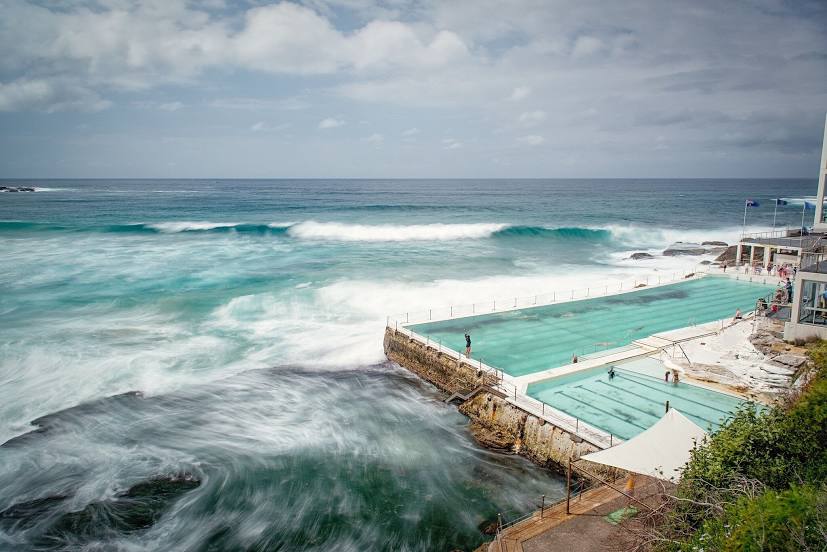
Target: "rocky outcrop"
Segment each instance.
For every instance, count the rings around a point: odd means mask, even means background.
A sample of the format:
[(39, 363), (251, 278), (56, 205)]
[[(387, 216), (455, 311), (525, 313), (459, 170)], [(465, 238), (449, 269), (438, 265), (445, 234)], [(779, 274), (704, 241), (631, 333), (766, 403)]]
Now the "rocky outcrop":
[(676, 242), (668, 247), (662, 254), (665, 256), (678, 256), (689, 255), (694, 256), (706, 254), (708, 249), (698, 244), (682, 242)]
[[(459, 411), (470, 418), (470, 431), (477, 441), (484, 446), (497, 450), (517, 453), (546, 468), (562, 472), (569, 460), (601, 449), (597, 446), (520, 408), (489, 386), (484, 388), (466, 400), (459, 407)], [(494, 382), (491, 377), (474, 366), (466, 360), (460, 361), (444, 353), (440, 353), (437, 346), (429, 346), (397, 330), (387, 327), (384, 340), (384, 349), (388, 358), (447, 392), (452, 393), (463, 393)]]
[(700, 244), (703, 246), (709, 246), (724, 247), (724, 248), (728, 247), (728, 243), (721, 241), (704, 241)]
[[(481, 393), (462, 404), (458, 409), (471, 419), (474, 436), (482, 435), (493, 441), (498, 449), (506, 447), (530, 460), (536, 464), (559, 472), (563, 470), (570, 457), (576, 459), (583, 455), (600, 450), (598, 447), (550, 423), (527, 412), (512, 404), (506, 399), (487, 393)], [(487, 441), (477, 438), (481, 443), (487, 446)]]
[(0, 186), (0, 192), (36, 192), (35, 188), (29, 187), (2, 186)]
[(640, 260), (651, 259), (655, 258), (654, 256), (648, 253), (644, 252), (637, 252), (632, 254), (629, 258), (632, 260)]

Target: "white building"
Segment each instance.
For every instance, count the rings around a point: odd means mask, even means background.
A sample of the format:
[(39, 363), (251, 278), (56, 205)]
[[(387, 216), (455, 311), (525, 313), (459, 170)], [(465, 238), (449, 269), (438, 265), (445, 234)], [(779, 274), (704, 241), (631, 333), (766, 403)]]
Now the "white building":
[[(784, 338), (788, 340), (803, 339), (814, 336), (827, 339), (827, 253), (827, 249), (816, 242), (808, 251), (801, 251), (800, 266), (794, 286), (791, 316), (790, 321), (785, 324)], [(824, 212), (825, 180), (827, 173), (827, 118), (826, 120), (821, 159), (819, 167), (819, 176), (814, 225), (815, 232), (827, 233), (827, 217)]]

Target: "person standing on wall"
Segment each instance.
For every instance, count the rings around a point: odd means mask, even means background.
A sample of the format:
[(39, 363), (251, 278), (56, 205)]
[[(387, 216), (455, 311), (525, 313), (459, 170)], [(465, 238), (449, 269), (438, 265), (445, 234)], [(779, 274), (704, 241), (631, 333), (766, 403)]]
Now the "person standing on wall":
[(465, 334), (466, 348), (466, 356), (469, 357), (471, 356), (471, 339), (470, 334), (467, 333), (467, 330)]

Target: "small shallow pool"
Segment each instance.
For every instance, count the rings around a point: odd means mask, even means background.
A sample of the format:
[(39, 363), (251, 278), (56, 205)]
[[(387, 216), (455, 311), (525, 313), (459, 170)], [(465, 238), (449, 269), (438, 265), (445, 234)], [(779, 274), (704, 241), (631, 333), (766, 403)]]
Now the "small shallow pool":
[(608, 365), (528, 385), (528, 395), (600, 429), (626, 440), (647, 429), (664, 415), (666, 402), (706, 430), (713, 431), (745, 401), (737, 397), (683, 382), (676, 385), (664, 381), (664, 368), (657, 359), (645, 358), (614, 365), (616, 377), (609, 379)]

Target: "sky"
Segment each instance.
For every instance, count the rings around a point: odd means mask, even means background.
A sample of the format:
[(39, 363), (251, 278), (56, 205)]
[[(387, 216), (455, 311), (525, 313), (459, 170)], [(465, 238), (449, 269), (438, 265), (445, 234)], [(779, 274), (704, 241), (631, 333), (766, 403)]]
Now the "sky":
[(635, 1), (477, 0), (297, 0), (290, 2), (243, 0), (0, 0), (0, 178), (193, 178), (690, 177), (816, 177), (827, 110), (827, 2), (820, 0)]

